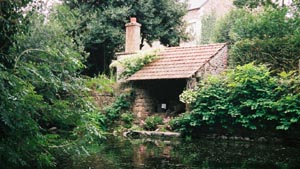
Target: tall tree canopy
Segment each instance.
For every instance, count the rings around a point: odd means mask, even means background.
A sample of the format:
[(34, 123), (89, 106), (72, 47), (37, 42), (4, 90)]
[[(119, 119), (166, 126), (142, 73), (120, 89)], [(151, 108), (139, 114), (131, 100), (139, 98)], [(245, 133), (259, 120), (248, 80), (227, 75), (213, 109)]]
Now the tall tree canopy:
[[(241, 8), (246, 8), (253, 9), (259, 7), (270, 6), (276, 8), (280, 7), (281, 6), (286, 6), (288, 1), (284, 0), (234, 0), (233, 3), (236, 7)], [(300, 3), (300, 1), (298, 0), (292, 0), (288, 5), (290, 6), (299, 7)]]
[(125, 37), (125, 24), (129, 21), (129, 17), (134, 16), (138, 18), (138, 22), (142, 24), (141, 33), (141, 47), (146, 42), (150, 44), (155, 40), (159, 40), (163, 44), (169, 46), (175, 46), (179, 44), (179, 41), (186, 38), (184, 31), (184, 24), (181, 18), (185, 15), (186, 9), (185, 4), (180, 3), (175, 0), (106, 0), (107, 1), (99, 0), (65, 0), (65, 2), (72, 10), (79, 11), (80, 20), (78, 20), (78, 28), (70, 28), (70, 33), (81, 36), (84, 42), (85, 49), (90, 53), (90, 56), (87, 63), (87, 70), (85, 73), (89, 75), (94, 75), (100, 72), (108, 72), (108, 66), (116, 51), (121, 51), (124, 49)]
[[(264, 4), (260, 3), (260, 8), (254, 11), (250, 10), (248, 5), (246, 2), (253, 2), (251, 1), (239, 1), (240, 2), (245, 2), (240, 9), (232, 11), (230, 14), (217, 24), (215, 36), (218, 42), (225, 40), (231, 44), (230, 56), (231, 66), (242, 65), (253, 61), (260, 63), (268, 64), (275, 72), (294, 70), (298, 68), (298, 64), (300, 57), (300, 32), (299, 27), (300, 23), (299, 10), (299, 4), (295, 2), (288, 6), (277, 5), (271, 2), (273, 5)], [(234, 1), (238, 2), (238, 0)]]
[(259, 6), (268, 6), (270, 5), (274, 7), (278, 5), (275, 3), (279, 1), (278, 0), (272, 1), (274, 0), (234, 0), (233, 3), (235, 6), (241, 8), (246, 7), (251, 9), (256, 8)]
[(0, 1), (0, 61), (2, 64), (6, 64), (8, 66), (12, 61), (7, 57), (7, 53), (10, 46), (12, 45), (13, 41), (13, 37), (16, 33), (26, 29), (25, 23), (27, 19), (25, 18), (27, 17), (23, 17), (21, 9), (33, 0), (2, 0), (4, 1)]
[(48, 17), (47, 20), (38, 14), (33, 12), (27, 13), (28, 17), (25, 22), (24, 13), (20, 9), (30, 2), (9, 0), (7, 1), (0, 1), (1, 15), (1, 27), (0, 32), (1, 36), (0, 65), (0, 168), (51, 168), (55, 167), (57, 157), (73, 150), (80, 143), (94, 141), (101, 137), (100, 118), (99, 110), (95, 107), (92, 101), (89, 97), (89, 89), (85, 84), (86, 80), (80, 76), (80, 71), (83, 67), (82, 61), (84, 60), (86, 55), (78, 39), (76, 44), (72, 36), (66, 36), (67, 32), (62, 23), (55, 14)]

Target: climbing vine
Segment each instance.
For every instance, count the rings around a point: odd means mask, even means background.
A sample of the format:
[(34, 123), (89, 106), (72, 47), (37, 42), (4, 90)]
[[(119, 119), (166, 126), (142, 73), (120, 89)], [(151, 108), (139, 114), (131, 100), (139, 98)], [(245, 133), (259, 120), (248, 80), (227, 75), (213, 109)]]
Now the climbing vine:
[(119, 66), (124, 68), (124, 71), (120, 74), (119, 79), (125, 78), (125, 79), (129, 77), (135, 73), (140, 70), (146, 65), (158, 58), (158, 56), (159, 50), (154, 50), (152, 51), (144, 51), (117, 61), (113, 62), (110, 66), (111, 67), (115, 67)]

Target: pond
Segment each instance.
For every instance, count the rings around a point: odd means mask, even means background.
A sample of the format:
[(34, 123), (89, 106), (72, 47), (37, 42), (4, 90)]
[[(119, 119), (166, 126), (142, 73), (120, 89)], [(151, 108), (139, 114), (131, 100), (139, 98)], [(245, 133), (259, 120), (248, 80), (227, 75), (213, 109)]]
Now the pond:
[(254, 142), (221, 140), (211, 140), (205, 139), (188, 141), (180, 140), (174, 140), (168, 141), (162, 140), (140, 139), (108, 138), (97, 150), (98, 152), (86, 157), (75, 160), (66, 167), (61, 168), (88, 169), (169, 169), (199, 169), (241, 168), (278, 169), (287, 169), (300, 168), (300, 147), (298, 146), (278, 144), (271, 144)]

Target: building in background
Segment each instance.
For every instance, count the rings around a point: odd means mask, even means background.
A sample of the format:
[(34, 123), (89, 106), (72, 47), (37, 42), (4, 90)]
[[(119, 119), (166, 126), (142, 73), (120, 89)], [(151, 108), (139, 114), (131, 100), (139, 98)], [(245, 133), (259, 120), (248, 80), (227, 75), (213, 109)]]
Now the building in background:
[[(212, 43), (211, 39), (214, 28), (216, 21), (224, 16), (234, 8), (233, 0), (180, 0), (181, 3), (185, 2), (188, 4), (187, 9), (187, 13), (183, 18), (187, 25), (186, 31), (189, 36), (189, 40), (185, 42), (181, 42), (179, 46), (195, 46), (201, 44), (205, 44)], [(163, 48), (159, 41), (154, 41), (151, 47), (146, 43), (142, 50), (147, 50), (151, 48)]]
[(210, 37), (214, 28), (214, 25), (219, 18), (221, 18), (229, 12), (233, 7), (233, 0), (181, 0), (181, 2), (187, 1), (188, 5), (188, 11), (184, 18), (187, 24), (187, 32), (190, 36), (190, 40), (186, 42), (182, 42), (179, 46), (191, 46), (210, 43)]

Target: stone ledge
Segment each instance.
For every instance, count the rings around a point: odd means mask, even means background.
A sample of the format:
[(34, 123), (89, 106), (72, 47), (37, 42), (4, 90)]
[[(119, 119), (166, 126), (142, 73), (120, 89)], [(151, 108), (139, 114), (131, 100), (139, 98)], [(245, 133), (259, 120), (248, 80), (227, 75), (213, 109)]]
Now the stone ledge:
[(165, 137), (170, 138), (179, 138), (181, 135), (181, 133), (175, 132), (165, 132), (149, 131), (126, 131), (128, 132), (124, 132), (123, 135), (125, 137), (156, 137), (167, 138)]

